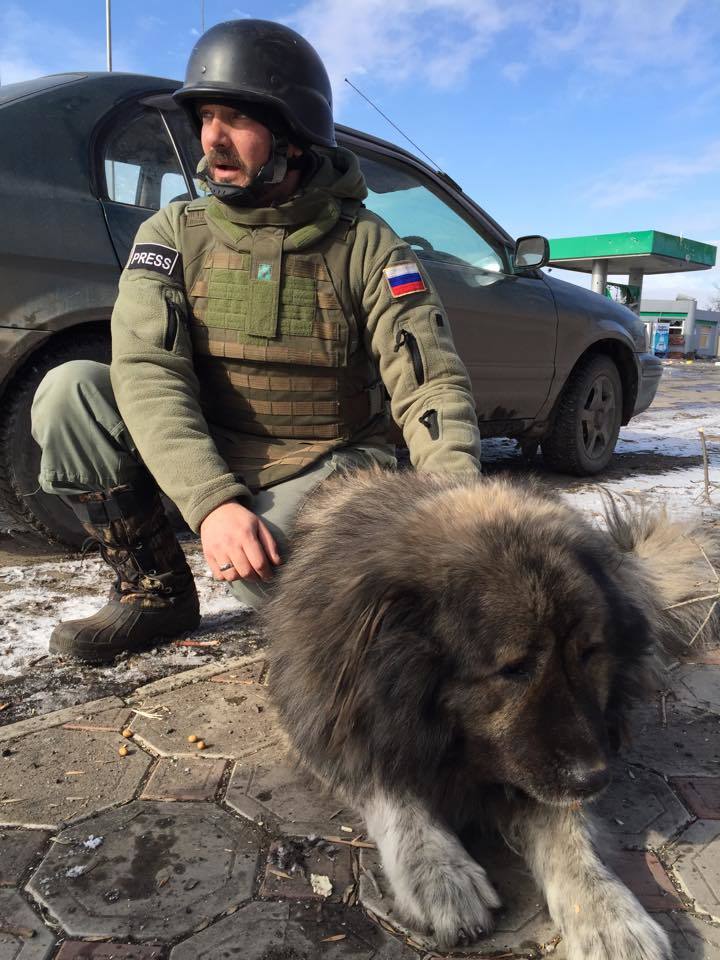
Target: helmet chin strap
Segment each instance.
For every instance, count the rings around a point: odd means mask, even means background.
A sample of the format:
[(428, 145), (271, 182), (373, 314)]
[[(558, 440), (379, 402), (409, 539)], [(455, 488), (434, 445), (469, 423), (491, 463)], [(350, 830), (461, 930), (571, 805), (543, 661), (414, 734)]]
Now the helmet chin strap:
[(248, 185), (242, 186), (217, 182), (208, 177), (206, 178), (207, 188), (212, 195), (226, 203), (239, 206), (254, 206), (262, 197), (262, 193), (267, 186), (277, 184), (283, 181), (288, 169), (288, 138), (278, 138), (273, 134), (269, 158)]

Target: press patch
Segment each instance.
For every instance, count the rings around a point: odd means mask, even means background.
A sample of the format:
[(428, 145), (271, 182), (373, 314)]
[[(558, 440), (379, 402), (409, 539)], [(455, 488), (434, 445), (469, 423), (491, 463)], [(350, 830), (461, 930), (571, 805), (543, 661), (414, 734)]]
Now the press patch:
[(139, 269), (150, 270), (166, 276), (172, 276), (180, 259), (180, 253), (176, 250), (161, 244), (149, 243), (139, 243), (134, 245), (125, 269)]
[(427, 288), (415, 262), (408, 261), (385, 268), (383, 272), (386, 279), (392, 296), (396, 298), (412, 293), (424, 292)]
[(257, 270), (257, 280), (264, 281), (272, 281), (272, 264), (268, 263), (259, 263)]

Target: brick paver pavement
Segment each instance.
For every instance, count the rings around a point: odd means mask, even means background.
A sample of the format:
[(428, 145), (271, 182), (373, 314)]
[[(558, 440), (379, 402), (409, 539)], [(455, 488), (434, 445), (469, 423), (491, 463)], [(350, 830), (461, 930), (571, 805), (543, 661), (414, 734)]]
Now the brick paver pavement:
[[(110, 698), (1, 728), (0, 835), (0, 960), (402, 960), (440, 956), (420, 933), (405, 928), (393, 911), (393, 902), (377, 855), (357, 814), (323, 791), (289, 761), (266, 694), (266, 668), (262, 655), (202, 667), (140, 688), (128, 699)], [(720, 960), (720, 714), (720, 675), (715, 657), (706, 655), (707, 662), (679, 667), (669, 693), (635, 711), (635, 738), (617, 761), (613, 785), (596, 806), (607, 827), (607, 861), (670, 933), (677, 960)], [(493, 935), (459, 954), (468, 957), (564, 957), (563, 945), (524, 863), (503, 844), (488, 844), (480, 856), (504, 902)]]

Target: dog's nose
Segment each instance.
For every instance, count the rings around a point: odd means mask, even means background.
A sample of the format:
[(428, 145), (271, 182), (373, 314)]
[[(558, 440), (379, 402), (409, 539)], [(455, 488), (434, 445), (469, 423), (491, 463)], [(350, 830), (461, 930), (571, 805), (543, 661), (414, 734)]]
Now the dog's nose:
[(578, 763), (568, 769), (566, 775), (566, 783), (568, 790), (577, 795), (590, 797), (602, 790), (609, 783), (610, 777), (608, 766), (603, 763), (589, 765)]

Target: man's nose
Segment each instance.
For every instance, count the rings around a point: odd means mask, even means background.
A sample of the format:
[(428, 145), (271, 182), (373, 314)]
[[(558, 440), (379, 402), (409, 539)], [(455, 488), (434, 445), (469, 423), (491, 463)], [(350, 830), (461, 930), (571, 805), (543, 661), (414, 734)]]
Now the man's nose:
[(204, 130), (204, 138), (209, 146), (226, 145), (229, 141), (227, 127), (219, 118), (215, 118), (205, 123)]

